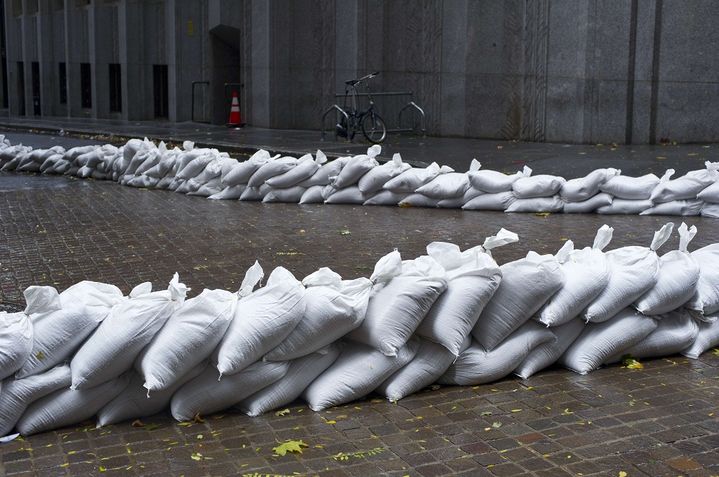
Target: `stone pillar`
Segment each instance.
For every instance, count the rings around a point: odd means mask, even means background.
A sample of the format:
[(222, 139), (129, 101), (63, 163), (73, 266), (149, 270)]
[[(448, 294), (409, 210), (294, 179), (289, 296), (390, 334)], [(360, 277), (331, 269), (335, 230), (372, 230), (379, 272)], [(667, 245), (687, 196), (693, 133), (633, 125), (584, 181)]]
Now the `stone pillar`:
[(271, 62), (272, 46), (270, 41), (271, 23), (270, 13), (272, 0), (251, 0), (251, 22), (252, 26), (251, 39), (252, 50), (251, 55), (251, 94), (249, 98), (252, 115), (250, 119), (252, 125), (260, 127), (271, 127), (271, 121), (270, 104), (271, 78), (270, 72)]
[(439, 115), (440, 134), (444, 135), (461, 136), (465, 134), (465, 121), (467, 112), (465, 107), (466, 97), (466, 73), (468, 5), (468, 0), (458, 0), (451, 2), (442, 2), (442, 16), (441, 87), (440, 97), (441, 101)]

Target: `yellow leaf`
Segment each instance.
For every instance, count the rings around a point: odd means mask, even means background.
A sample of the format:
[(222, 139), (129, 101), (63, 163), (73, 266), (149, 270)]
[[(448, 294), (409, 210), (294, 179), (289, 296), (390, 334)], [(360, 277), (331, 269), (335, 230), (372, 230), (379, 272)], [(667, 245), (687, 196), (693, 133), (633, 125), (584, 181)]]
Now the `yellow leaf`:
[(496, 422), (493, 422), (491, 427), (495, 429), (501, 428), (502, 424), (501, 422), (494, 421)]
[(334, 420), (326, 420), (326, 423), (332, 425), (336, 424), (336, 421)]
[(549, 212), (538, 212), (533, 215), (544, 218), (552, 214)]
[(517, 413), (522, 411), (522, 409), (512, 409), (511, 412), (513, 413)]
[(622, 360), (623, 367), (630, 369), (642, 369), (644, 368), (643, 364), (636, 360), (636, 359), (629, 357), (627, 357)]
[(715, 356), (719, 356), (719, 348), (716, 348), (712, 350), (712, 352)]
[(191, 454), (191, 459), (197, 461), (199, 461), (203, 459), (203, 458), (202, 454), (198, 452), (195, 452)]
[(293, 453), (301, 453), (304, 451), (302, 449), (309, 446), (301, 440), (288, 440), (273, 448), (275, 455), (282, 456), (286, 455), (288, 452)]
[(106, 472), (107, 469), (103, 466), (99, 466), (99, 472)]
[(290, 410), (288, 409), (284, 409), (275, 412), (275, 416), (279, 416), (278, 417), (284, 416), (290, 413)]
[(204, 438), (203, 434), (198, 434), (196, 437), (196, 439), (201, 440), (205, 439)]
[(619, 471), (618, 476), (619, 477), (626, 477), (628, 476), (627, 472), (623, 471)]

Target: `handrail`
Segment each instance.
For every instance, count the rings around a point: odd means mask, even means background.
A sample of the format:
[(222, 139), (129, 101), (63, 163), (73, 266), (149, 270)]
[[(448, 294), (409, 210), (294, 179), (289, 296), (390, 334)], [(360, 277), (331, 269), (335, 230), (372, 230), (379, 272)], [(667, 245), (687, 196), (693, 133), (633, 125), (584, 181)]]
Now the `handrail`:
[[(405, 96), (409, 95), (410, 96), (414, 94), (412, 91), (402, 91), (398, 92), (374, 92), (370, 93), (364, 92), (357, 92), (356, 95), (359, 96)], [(346, 95), (343, 93), (336, 93), (334, 97), (343, 97)]]
[(200, 84), (204, 84), (209, 86), (210, 82), (208, 81), (195, 81), (191, 83), (191, 121), (194, 122), (210, 123), (210, 121), (195, 121), (195, 86)]
[[(346, 124), (349, 124), (349, 117), (346, 111), (344, 111), (341, 107), (336, 104), (334, 104), (324, 112), (322, 118), (321, 140), (324, 141), (325, 135), (325, 130), (326, 116), (330, 113), (334, 111), (339, 112), (345, 117)], [(336, 142), (338, 136), (337, 131), (337, 127), (334, 128), (335, 134), (334, 134)], [(349, 134), (348, 136), (348, 142), (350, 141)]]

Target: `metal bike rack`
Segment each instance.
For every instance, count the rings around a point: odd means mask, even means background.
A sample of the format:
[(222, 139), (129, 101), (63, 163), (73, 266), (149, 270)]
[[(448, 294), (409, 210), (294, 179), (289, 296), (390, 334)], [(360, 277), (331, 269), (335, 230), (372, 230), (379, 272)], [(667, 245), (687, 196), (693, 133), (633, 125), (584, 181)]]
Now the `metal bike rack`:
[[(322, 127), (321, 132), (321, 140), (324, 141), (325, 137), (325, 130), (326, 118), (328, 114), (333, 112), (342, 114), (345, 118), (345, 122), (348, 123), (349, 121), (349, 116), (338, 104), (334, 104), (324, 112), (322, 118), (321, 123)], [(333, 125), (335, 141), (337, 141), (338, 135), (337, 133), (336, 120)], [(347, 142), (352, 142), (348, 134)]]
[[(359, 99), (371, 97), (375, 99), (376, 109), (380, 116), (384, 119), (388, 133), (409, 132), (416, 132), (424, 136), (426, 133), (426, 114), (423, 108), (416, 103), (413, 91), (392, 91), (388, 92), (357, 93), (355, 97)], [(325, 136), (325, 124), (327, 115), (333, 111), (340, 112), (344, 115), (347, 121), (349, 116), (343, 107), (339, 105), (345, 98), (345, 94), (341, 93), (337, 93), (334, 98), (338, 101), (325, 111), (322, 116), (322, 128), (321, 132), (323, 141)], [(419, 115), (418, 127), (402, 127), (402, 120), (409, 114), (415, 114)], [(391, 108), (388, 101), (382, 101), (382, 98), (393, 98), (404, 99)], [(335, 140), (337, 140), (337, 132), (335, 127)], [(391, 121), (392, 118), (396, 118), (396, 122)], [(352, 142), (348, 137), (347, 142)], [(376, 98), (380, 98), (379, 102)]]

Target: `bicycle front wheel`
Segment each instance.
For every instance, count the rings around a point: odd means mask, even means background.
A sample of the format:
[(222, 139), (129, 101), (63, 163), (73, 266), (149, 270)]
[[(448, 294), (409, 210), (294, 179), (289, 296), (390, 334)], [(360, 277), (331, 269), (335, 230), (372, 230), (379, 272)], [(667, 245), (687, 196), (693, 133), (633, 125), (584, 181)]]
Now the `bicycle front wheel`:
[(384, 141), (387, 133), (385, 124), (382, 118), (378, 114), (373, 111), (371, 111), (363, 117), (361, 125), (362, 131), (367, 140), (372, 143), (378, 144)]

